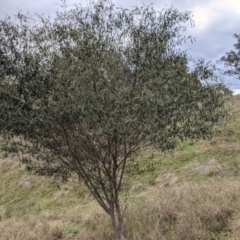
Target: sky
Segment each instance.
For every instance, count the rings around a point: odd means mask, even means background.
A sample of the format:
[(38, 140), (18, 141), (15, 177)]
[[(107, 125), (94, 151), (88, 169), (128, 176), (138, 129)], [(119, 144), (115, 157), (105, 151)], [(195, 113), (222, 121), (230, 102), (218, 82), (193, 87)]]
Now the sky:
[[(194, 27), (188, 29), (187, 34), (189, 34), (197, 40), (193, 44), (189, 43), (183, 46), (195, 59), (202, 58), (215, 64), (220, 68), (224, 70), (223, 65), (217, 62), (225, 53), (233, 49), (233, 45), (236, 41), (233, 37), (234, 33), (240, 33), (239, 25), (240, 23), (240, 0), (130, 0), (113, 0), (116, 4), (126, 8), (131, 8), (132, 6), (152, 3), (155, 8), (159, 10), (173, 6), (181, 11), (191, 11), (195, 25)], [(4, 19), (5, 15), (7, 14), (11, 16), (16, 15), (20, 11), (24, 14), (29, 12), (33, 17), (35, 13), (53, 16), (57, 10), (60, 10), (61, 0), (0, 0), (0, 19)], [(234, 77), (223, 76), (224, 82), (232, 89), (237, 89), (240, 93), (240, 81)], [(68, 5), (78, 4), (79, 3), (86, 4), (86, 0), (67, 0)]]

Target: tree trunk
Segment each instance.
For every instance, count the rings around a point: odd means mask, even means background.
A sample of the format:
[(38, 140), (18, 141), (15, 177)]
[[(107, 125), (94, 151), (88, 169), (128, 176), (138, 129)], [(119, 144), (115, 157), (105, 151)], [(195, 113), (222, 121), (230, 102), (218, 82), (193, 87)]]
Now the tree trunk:
[(123, 232), (123, 218), (120, 206), (118, 201), (117, 199), (114, 205), (113, 203), (113, 206), (111, 210), (111, 215), (110, 213), (112, 228), (113, 226), (114, 235), (116, 240), (125, 240)]

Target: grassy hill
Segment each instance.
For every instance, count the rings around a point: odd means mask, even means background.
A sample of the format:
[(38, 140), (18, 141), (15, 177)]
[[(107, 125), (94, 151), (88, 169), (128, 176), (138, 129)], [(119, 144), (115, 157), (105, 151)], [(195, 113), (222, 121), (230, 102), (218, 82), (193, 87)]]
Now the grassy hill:
[[(231, 102), (232, 113), (230, 118), (217, 129), (217, 133), (211, 141), (202, 141), (195, 144), (184, 143), (173, 153), (163, 154), (150, 149), (135, 156), (128, 168), (123, 190), (121, 194), (122, 204), (126, 207), (125, 228), (126, 239), (140, 240), (173, 239), (181, 240), (192, 239), (228, 239), (235, 240), (240, 239), (240, 96), (235, 96)], [(29, 175), (19, 163), (17, 159), (10, 155), (0, 160), (0, 240), (55, 240), (59, 239), (104, 240), (113, 239), (109, 219), (97, 204), (83, 185), (73, 181), (63, 183), (54, 179)]]

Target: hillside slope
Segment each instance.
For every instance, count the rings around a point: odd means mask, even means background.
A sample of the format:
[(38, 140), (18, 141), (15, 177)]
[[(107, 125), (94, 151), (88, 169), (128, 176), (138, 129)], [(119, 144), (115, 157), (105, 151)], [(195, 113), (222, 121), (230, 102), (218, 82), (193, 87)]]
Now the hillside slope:
[[(175, 239), (179, 240), (194, 239), (240, 239), (240, 106), (240, 96), (236, 96), (231, 100), (232, 114), (223, 124), (218, 127), (218, 131), (211, 141), (202, 141), (193, 145), (184, 142), (174, 153), (163, 154), (151, 149), (143, 152), (136, 156), (127, 169), (127, 175), (125, 179), (123, 190), (121, 194), (123, 205), (126, 206), (125, 233), (127, 239), (153, 239)], [(113, 238), (108, 218), (91, 196), (83, 184), (72, 181), (65, 183), (49, 178), (29, 175), (19, 163), (17, 159), (10, 155), (0, 160), (0, 240), (47, 240), (68, 239), (105, 240)]]

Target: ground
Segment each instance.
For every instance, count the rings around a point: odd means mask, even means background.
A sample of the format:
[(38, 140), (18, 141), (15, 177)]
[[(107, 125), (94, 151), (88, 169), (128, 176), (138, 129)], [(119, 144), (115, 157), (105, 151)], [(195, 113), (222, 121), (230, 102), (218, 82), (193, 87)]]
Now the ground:
[[(235, 96), (231, 101), (232, 115), (218, 126), (213, 139), (199, 142), (194, 144), (182, 143), (177, 150), (172, 153), (163, 154), (153, 149), (143, 151), (133, 158), (127, 169), (123, 189), (121, 193), (122, 204), (125, 208), (125, 233), (126, 239), (137, 240), (175, 239), (179, 240), (194, 239), (228, 239), (235, 240), (240, 239), (240, 124), (240, 96)], [(0, 240), (54, 240), (61, 239), (104, 240), (113, 239), (111, 228), (108, 217), (97, 204), (84, 186), (75, 181), (64, 183), (58, 180), (31, 175), (24, 170), (24, 166), (20, 166), (17, 159), (2, 152), (0, 163)]]

